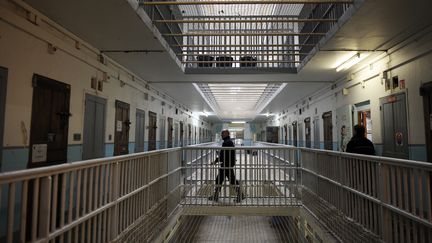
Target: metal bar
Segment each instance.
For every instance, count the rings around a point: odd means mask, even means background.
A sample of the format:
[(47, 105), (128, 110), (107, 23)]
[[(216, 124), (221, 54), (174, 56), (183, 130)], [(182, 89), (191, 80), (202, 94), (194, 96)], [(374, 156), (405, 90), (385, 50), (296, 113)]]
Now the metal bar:
[(182, 61), (182, 63), (302, 63), (299, 61), (273, 61), (275, 60), (269, 61), (237, 61), (233, 60), (235, 61)]
[(150, 2), (144, 1), (140, 1), (140, 5), (146, 6), (165, 5), (228, 5), (249, 4), (255, 4), (259, 5), (270, 4), (352, 4), (355, 2), (351, 0), (276, 0), (256, 1), (258, 0), (224, 1), (217, 0), (215, 1), (154, 1)]
[[(247, 53), (235, 54), (227, 53), (229, 54), (219, 53), (214, 53), (214, 55), (219, 55), (238, 56), (243, 56), (247, 55), (254, 56), (281, 56), (281, 54), (275, 53), (277, 54), (265, 53), (266, 54), (260, 53)], [(283, 53), (282, 56), (296, 56), (309, 55), (308, 53)], [(180, 56), (196, 56), (201, 54), (189, 54), (191, 53), (185, 54), (178, 53), (175, 55)], [(244, 61), (247, 62), (255, 62), (253, 61)], [(209, 54), (207, 51), (205, 54)], [(212, 60), (211, 62), (213, 62)]]
[(224, 31), (223, 33), (196, 33), (192, 32), (186, 33), (165, 33), (161, 35), (166, 36), (196, 36), (200, 37), (209, 36), (221, 36), (225, 37), (230, 36), (322, 36), (326, 35), (326, 33), (316, 32), (295, 32), (297, 33), (291, 32), (264, 32), (258, 33), (260, 32), (240, 33), (229, 33)]
[(213, 47), (242, 47), (246, 48), (247, 47), (296, 47), (311, 46), (315, 46), (315, 44), (231, 44), (227, 45), (215, 44), (188, 44), (184, 45), (171, 45), (174, 47), (181, 47), (194, 48)]
[(203, 19), (197, 20), (197, 19), (165, 20), (155, 20), (152, 22), (157, 23), (265, 23), (269, 22), (276, 23), (293, 23), (314, 22), (336, 22), (339, 20), (335, 19), (282, 19), (273, 18), (269, 19), (216, 19)]

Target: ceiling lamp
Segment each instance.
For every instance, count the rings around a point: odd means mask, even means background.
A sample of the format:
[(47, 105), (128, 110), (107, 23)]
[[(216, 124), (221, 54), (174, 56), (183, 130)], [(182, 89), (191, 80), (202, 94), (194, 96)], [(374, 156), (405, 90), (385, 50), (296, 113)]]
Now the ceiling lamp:
[(357, 64), (366, 58), (366, 57), (370, 55), (370, 53), (369, 52), (365, 52), (363, 53), (357, 53), (353, 56), (344, 62), (336, 68), (336, 72), (340, 72), (341, 71), (346, 70)]

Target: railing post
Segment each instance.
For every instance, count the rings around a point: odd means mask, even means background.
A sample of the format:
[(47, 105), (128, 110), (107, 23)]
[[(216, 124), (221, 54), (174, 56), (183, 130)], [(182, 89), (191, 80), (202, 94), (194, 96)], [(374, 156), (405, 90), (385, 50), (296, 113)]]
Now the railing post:
[[(49, 177), (44, 177), (41, 179), (40, 192), (39, 216), (38, 225), (39, 225), (38, 234), (40, 238), (44, 238), (48, 237), (49, 233), (51, 206), (51, 196), (52, 180), (51, 176), (47, 176)], [(52, 196), (57, 197), (57, 194)], [(67, 175), (62, 175), (65, 176)]]
[(114, 202), (114, 205), (109, 212), (109, 216), (110, 220), (109, 219), (110, 227), (110, 240), (114, 242), (118, 235), (118, 204), (117, 200), (119, 197), (119, 177), (120, 175), (119, 162), (117, 162), (112, 165), (112, 176), (111, 185), (110, 187), (112, 191), (112, 196), (111, 201)]

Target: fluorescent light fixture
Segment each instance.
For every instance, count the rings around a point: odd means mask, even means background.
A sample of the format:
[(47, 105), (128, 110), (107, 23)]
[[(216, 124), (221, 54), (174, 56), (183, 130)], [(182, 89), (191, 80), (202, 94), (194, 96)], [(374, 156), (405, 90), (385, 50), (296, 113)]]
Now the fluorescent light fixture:
[(230, 123), (235, 124), (244, 124), (247, 122), (243, 121), (233, 121)]
[(340, 72), (341, 71), (346, 70), (357, 64), (363, 60), (368, 56), (371, 54), (369, 52), (365, 52), (363, 53), (357, 53), (346, 61), (344, 62), (336, 68), (336, 72)]

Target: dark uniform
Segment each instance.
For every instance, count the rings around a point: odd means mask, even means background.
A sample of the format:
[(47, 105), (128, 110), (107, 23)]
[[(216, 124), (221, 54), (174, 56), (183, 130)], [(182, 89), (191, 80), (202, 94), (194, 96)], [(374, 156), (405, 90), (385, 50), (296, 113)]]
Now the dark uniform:
[(363, 136), (354, 136), (349, 142), (347, 145), (346, 152), (353, 153), (369, 155), (375, 155), (375, 151), (373, 143), (370, 140)]
[[(221, 186), (226, 176), (229, 180), (231, 185), (239, 185), (239, 181), (237, 180), (236, 179), (234, 169), (236, 159), (235, 150), (221, 150), (219, 153), (219, 158), (218, 162), (222, 163), (220, 168), (218, 176), (216, 177), (215, 184)], [(235, 147), (229, 136), (225, 138), (223, 144), (222, 142), (222, 147)]]
[[(220, 150), (218, 160), (215, 162), (219, 162), (220, 164), (219, 172), (215, 180), (216, 188), (213, 196), (209, 197), (210, 200), (218, 200), (220, 190), (223, 183), (226, 177), (230, 181), (230, 185), (236, 186), (236, 191), (237, 195), (236, 202), (239, 202), (244, 199), (244, 195), (240, 189), (240, 184), (238, 180), (236, 180), (234, 169), (236, 158), (235, 150), (234, 149), (230, 150)], [(226, 136), (223, 141), (222, 147), (235, 147), (229, 136)]]

